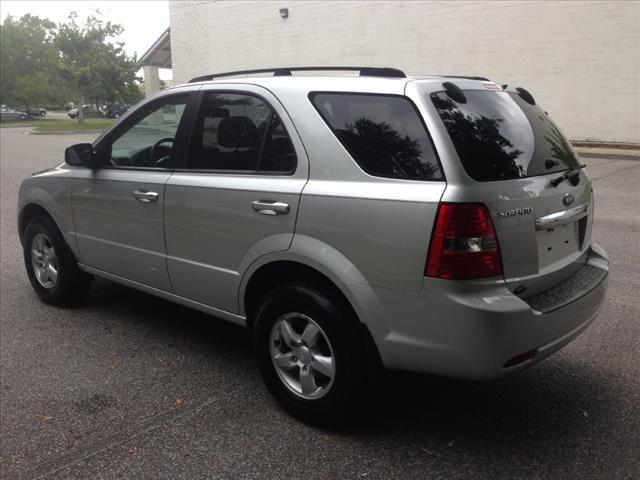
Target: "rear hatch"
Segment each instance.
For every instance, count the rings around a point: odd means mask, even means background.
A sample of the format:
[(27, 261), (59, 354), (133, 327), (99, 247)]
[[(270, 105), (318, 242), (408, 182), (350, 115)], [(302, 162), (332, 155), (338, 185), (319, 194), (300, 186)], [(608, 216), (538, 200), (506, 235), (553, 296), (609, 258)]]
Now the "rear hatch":
[(504, 277), (509, 289), (523, 296), (530, 296), (547, 289), (571, 276), (584, 264), (591, 241), (591, 226), (593, 207), (593, 196), (590, 180), (568, 140), (549, 116), (526, 91), (507, 92), (491, 83), (493, 90), (460, 90), (455, 87), (429, 94), (429, 99), (434, 106), (451, 139), (464, 171), (473, 180), (458, 190), (464, 201), (480, 202), (487, 206), (494, 225), (502, 259)]

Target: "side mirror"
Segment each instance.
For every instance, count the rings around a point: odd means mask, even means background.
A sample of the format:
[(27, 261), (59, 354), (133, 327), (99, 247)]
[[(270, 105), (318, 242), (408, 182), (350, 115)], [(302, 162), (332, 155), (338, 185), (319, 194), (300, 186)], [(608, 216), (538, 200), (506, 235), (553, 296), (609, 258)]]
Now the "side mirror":
[(73, 166), (77, 166), (89, 168), (94, 168), (97, 166), (96, 157), (94, 153), (92, 144), (86, 143), (79, 143), (81, 144), (76, 144), (69, 147), (65, 150), (65, 163)]

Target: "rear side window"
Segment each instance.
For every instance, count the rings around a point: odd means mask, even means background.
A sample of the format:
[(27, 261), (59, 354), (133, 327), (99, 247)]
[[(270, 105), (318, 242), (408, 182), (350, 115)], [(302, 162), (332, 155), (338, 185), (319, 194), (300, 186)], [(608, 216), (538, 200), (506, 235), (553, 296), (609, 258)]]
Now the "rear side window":
[(466, 103), (457, 103), (444, 92), (431, 93), (431, 99), (454, 145), (464, 169), (474, 180), (482, 182), (504, 180), (534, 176), (557, 172), (578, 166), (578, 159), (570, 143), (557, 126), (539, 105), (532, 105), (523, 100), (517, 93), (471, 90), (465, 91)]
[(314, 93), (309, 96), (313, 104), (335, 135), (359, 166), (367, 173), (375, 176), (419, 180), (443, 180), (443, 175), (434, 149), (425, 127), (414, 105), (406, 97), (387, 95), (340, 93)]
[(262, 99), (251, 95), (219, 92), (210, 92), (205, 94), (197, 118), (187, 163), (187, 168), (201, 170), (227, 170), (253, 172), (292, 173), (296, 167), (296, 154), (288, 133), (277, 113)]

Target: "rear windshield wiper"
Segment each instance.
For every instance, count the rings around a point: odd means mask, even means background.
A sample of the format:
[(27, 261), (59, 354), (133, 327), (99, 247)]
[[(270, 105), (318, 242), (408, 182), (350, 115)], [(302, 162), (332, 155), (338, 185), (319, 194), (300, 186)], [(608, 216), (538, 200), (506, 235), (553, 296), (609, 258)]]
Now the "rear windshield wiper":
[(554, 187), (556, 187), (565, 180), (569, 180), (572, 185), (574, 186), (578, 185), (579, 181), (579, 176), (580, 170), (586, 167), (584, 163), (566, 171), (560, 176), (552, 180), (551, 180), (550, 184)]

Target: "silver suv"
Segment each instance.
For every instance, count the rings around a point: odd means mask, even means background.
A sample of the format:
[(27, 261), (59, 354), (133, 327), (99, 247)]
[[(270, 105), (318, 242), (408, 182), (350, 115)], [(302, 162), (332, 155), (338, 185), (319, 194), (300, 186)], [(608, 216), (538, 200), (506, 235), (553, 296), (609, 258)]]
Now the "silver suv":
[(584, 331), (600, 309), (607, 285), (608, 256), (591, 238), (594, 201), (590, 179), (567, 139), (529, 92), (476, 77), (432, 76), (406, 77), (400, 70), (384, 68), (310, 67), (215, 74), (158, 93), (125, 114), (92, 143), (69, 146), (63, 164), (24, 180), (19, 194), (19, 227), (27, 273), (37, 294), (46, 304), (67, 305), (86, 295), (95, 274), (250, 328), (258, 364), (268, 389), (294, 415), (317, 421), (338, 421), (362, 405), (364, 392), (378, 366), (471, 379), (492, 378), (523, 369), (558, 350)]

